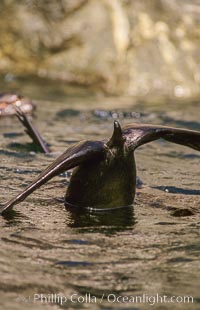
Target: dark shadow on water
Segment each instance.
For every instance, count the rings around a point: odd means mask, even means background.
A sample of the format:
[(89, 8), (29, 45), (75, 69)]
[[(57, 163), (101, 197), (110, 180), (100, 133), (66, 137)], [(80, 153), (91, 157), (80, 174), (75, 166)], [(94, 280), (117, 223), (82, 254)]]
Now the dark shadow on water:
[[(21, 152), (32, 152), (41, 153), (41, 149), (34, 143), (23, 143), (23, 144), (15, 142), (13, 142), (9, 144), (8, 143), (7, 147), (16, 151)], [(49, 143), (48, 146), (50, 146)]]
[(0, 149), (0, 155), (7, 156), (9, 156), (19, 158), (25, 158), (29, 156), (33, 156), (32, 155), (25, 153), (27, 154), (23, 153), (18, 153), (14, 151), (11, 151)]
[(200, 155), (194, 154), (183, 154), (182, 157), (184, 158), (191, 159), (200, 158)]
[(62, 118), (71, 117), (75, 117), (80, 116), (81, 112), (79, 110), (71, 109), (66, 109), (62, 110), (58, 112), (57, 111), (56, 117)]
[(64, 260), (62, 261), (58, 261), (54, 264), (57, 265), (62, 266), (70, 268), (71, 267), (86, 267), (94, 265), (94, 263), (92, 263), (85, 261), (74, 261)]
[(159, 189), (159, 190), (167, 192), (176, 194), (193, 195), (200, 195), (200, 190), (196, 190), (180, 188), (172, 186), (155, 186), (151, 188)]
[[(193, 159), (200, 158), (200, 155), (193, 153), (183, 154), (182, 152), (172, 151), (171, 152), (165, 153), (161, 153), (159, 154), (160, 158), (162, 156), (173, 158), (178, 158), (189, 159)], [(163, 143), (162, 139), (159, 143)]]
[(191, 121), (181, 120), (174, 119), (171, 117), (164, 115), (165, 116), (161, 115), (160, 116), (160, 117), (163, 122), (163, 124), (167, 124), (168, 125), (170, 123), (177, 124), (177, 126), (188, 128), (194, 130), (198, 130), (196, 131), (200, 130), (200, 122)]
[(4, 132), (3, 137), (12, 139), (18, 137), (25, 135), (22, 133), (12, 132), (8, 132), (10, 133), (5, 133)]
[(16, 211), (12, 209), (5, 213), (6, 214), (1, 215), (4, 219), (5, 220), (7, 225), (10, 226), (17, 226), (23, 222), (23, 221), (27, 221), (28, 217), (27, 217), (20, 212), (18, 211)]

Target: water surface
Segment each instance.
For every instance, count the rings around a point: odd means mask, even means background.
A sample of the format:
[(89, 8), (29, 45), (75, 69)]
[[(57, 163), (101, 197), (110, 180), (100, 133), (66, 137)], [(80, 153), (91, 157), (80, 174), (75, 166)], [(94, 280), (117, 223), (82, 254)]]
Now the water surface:
[[(136, 158), (138, 173), (143, 182), (142, 188), (138, 189), (133, 209), (128, 208), (103, 214), (79, 214), (68, 211), (54, 198), (63, 197), (70, 177), (70, 173), (60, 175), (35, 192), (8, 215), (0, 218), (1, 231), (0, 266), (0, 304), (3, 309), (44, 309), (58, 309), (62, 308), (73, 309), (147, 309), (150, 305), (143, 303), (132, 303), (112, 302), (112, 296), (149, 296), (154, 295), (181, 296), (188, 295), (194, 297), (194, 303), (186, 304), (177, 303), (173, 304), (165, 303), (154, 305), (155, 309), (200, 309), (199, 281), (200, 225), (200, 189), (199, 185), (200, 173), (199, 165), (200, 153), (193, 150), (163, 141), (158, 141), (141, 147), (136, 153)], [(53, 154), (49, 156), (32, 152), (29, 138), (24, 133), (16, 117), (0, 119), (1, 142), (0, 147), (0, 172), (1, 204), (9, 199), (36, 177), (53, 159), (57, 153), (64, 151), (70, 144), (83, 139), (99, 139), (111, 137), (114, 118), (118, 117), (123, 125), (131, 122), (160, 124), (200, 130), (200, 112), (198, 100), (189, 103), (171, 102), (163, 104), (151, 101), (147, 105), (140, 99), (96, 96), (81, 89), (69, 89), (67, 95), (61, 87), (54, 88), (50, 85), (39, 86), (34, 84), (25, 84), (21, 89), (23, 93), (32, 97), (37, 102), (37, 109), (33, 121), (45, 139), (50, 143)], [(61, 306), (58, 300), (47, 303), (40, 300), (34, 301), (35, 294), (45, 294), (51, 298), (51, 293), (70, 298), (75, 293), (75, 302), (69, 301)], [(83, 303), (76, 300), (77, 296), (85, 296), (89, 294), (96, 297), (96, 303), (85, 299)], [(14, 84), (13, 89), (20, 88)]]

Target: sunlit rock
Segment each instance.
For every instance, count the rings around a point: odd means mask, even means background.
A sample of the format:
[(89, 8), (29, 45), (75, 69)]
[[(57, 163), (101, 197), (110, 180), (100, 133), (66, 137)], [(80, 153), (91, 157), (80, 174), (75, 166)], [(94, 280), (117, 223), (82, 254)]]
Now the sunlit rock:
[(143, 96), (156, 95), (164, 95), (187, 98), (193, 96), (199, 95), (200, 89), (199, 77), (200, 67), (200, 39), (199, 6), (195, 0), (154, 0), (150, 1), (138, 0), (134, 1), (128, 0), (102, 0), (46, 1), (9, 1), (3, 0), (0, 4), (1, 15), (0, 26), (0, 74), (5, 76), (5, 80), (14, 75), (33, 75), (62, 80), (68, 83), (74, 83), (93, 86), (97, 89), (107, 93)]

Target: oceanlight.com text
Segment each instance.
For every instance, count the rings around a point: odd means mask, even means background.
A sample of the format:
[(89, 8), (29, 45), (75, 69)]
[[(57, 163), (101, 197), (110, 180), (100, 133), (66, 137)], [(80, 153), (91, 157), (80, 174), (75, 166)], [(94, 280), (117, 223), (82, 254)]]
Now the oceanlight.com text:
[(21, 301), (33, 303), (52, 304), (58, 304), (62, 305), (67, 304), (100, 304), (103, 302), (111, 304), (147, 304), (153, 306), (156, 304), (176, 304), (174, 303), (183, 304), (189, 304), (194, 302), (193, 296), (171, 296), (155, 294), (155, 295), (144, 294), (140, 295), (118, 295), (115, 293), (105, 294), (104, 292), (100, 297), (98, 294), (98, 297), (93, 294), (89, 293), (82, 295), (77, 293), (73, 293), (69, 295), (55, 294), (46, 294), (40, 293), (42, 294), (35, 294), (31, 296), (25, 297), (19, 297), (18, 300)]

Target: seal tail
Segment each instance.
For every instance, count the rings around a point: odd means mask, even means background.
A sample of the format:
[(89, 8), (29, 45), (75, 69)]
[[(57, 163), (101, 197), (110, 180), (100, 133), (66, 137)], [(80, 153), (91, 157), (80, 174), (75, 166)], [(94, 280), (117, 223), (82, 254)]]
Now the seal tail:
[(113, 133), (111, 138), (107, 143), (108, 146), (111, 147), (118, 146), (122, 146), (124, 144), (125, 138), (124, 140), (122, 129), (118, 121), (115, 120), (114, 123), (114, 128)]

